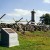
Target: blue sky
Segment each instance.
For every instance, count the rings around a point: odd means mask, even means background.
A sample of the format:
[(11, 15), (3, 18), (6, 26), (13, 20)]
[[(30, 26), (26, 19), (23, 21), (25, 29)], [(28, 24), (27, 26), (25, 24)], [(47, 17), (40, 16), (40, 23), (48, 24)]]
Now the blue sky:
[(0, 10), (5, 11), (9, 10), (10, 11), (16, 8), (19, 9), (23, 9), (30, 10), (34, 9), (39, 10), (37, 9), (42, 10), (40, 9), (44, 10), (48, 10), (47, 9), (49, 10), (50, 8), (50, 4), (47, 4), (42, 1), (44, 0), (37, 0), (39, 1), (35, 0), (0, 0)]
[[(17, 20), (19, 20), (22, 16), (24, 21), (25, 20), (27, 20), (25, 19), (30, 20), (31, 16), (30, 12), (34, 9), (35, 9), (36, 13), (35, 15), (36, 17), (35, 16), (36, 20), (35, 18), (36, 22), (39, 21), (39, 17), (43, 14), (48, 13), (50, 13), (50, 0), (0, 0), (0, 16), (4, 14), (5, 12), (6, 14), (5, 18), (4, 16), (2, 20), (4, 21), (5, 20), (10, 20), (8, 21), (13, 20), (14, 17), (16, 21)], [(23, 14), (24, 14), (24, 15), (23, 16)]]

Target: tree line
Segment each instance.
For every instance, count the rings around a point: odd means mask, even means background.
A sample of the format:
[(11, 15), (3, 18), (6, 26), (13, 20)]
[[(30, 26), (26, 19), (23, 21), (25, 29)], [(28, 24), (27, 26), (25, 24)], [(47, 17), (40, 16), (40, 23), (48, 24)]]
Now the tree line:
[(46, 13), (47, 14), (43, 14), (40, 18), (41, 23), (43, 24), (50, 25), (50, 14)]

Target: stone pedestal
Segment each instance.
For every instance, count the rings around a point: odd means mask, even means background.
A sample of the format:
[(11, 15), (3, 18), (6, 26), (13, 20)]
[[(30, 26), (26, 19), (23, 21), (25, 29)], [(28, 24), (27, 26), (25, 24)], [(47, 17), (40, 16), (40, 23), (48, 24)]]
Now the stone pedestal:
[(19, 44), (18, 38), (18, 34), (10, 28), (2, 28), (1, 31), (1, 42), (2, 46), (10, 47), (14, 46), (18, 46)]

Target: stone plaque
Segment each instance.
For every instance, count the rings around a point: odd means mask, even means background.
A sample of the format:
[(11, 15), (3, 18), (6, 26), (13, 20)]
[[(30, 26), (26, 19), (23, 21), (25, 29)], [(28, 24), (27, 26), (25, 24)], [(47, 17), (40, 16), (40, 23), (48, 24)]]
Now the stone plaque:
[[(13, 30), (10, 28), (2, 28), (1, 31), (1, 44), (5, 46), (11, 47), (14, 46), (18, 46), (19, 44), (18, 38), (18, 34)], [(3, 41), (4, 41), (4, 42), (3, 43)]]

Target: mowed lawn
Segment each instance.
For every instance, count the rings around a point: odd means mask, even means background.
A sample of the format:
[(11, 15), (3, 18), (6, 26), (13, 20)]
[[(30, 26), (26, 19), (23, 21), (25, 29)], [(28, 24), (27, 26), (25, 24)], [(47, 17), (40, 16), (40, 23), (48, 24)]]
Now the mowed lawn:
[(50, 50), (50, 31), (45, 32), (41, 31), (36, 31), (34, 32), (26, 32), (25, 35), (23, 35), (19, 32), (17, 32), (18, 34), (19, 39), (19, 43), (20, 45), (19, 46), (11, 47), (11, 48), (0, 46), (0, 50)]

